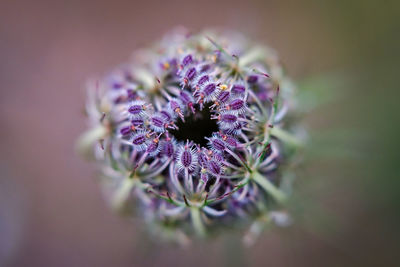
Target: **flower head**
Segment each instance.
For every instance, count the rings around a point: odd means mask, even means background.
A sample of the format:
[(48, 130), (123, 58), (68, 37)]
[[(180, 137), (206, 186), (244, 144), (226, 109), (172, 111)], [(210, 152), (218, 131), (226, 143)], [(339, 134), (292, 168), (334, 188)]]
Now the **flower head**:
[(242, 226), (248, 223), (256, 223), (261, 218), (267, 219), (283, 207), (288, 195), (281, 186), (284, 180), (283, 171), (278, 171), (283, 161), (288, 159), (294, 150), (286, 148), (299, 146), (297, 140), (285, 130), (291, 126), (285, 122), (284, 115), (291, 112), (294, 106), (291, 84), (283, 75), (275, 53), (271, 50), (253, 46), (243, 38), (224, 33), (216, 34), (205, 32), (194, 35), (178, 30), (167, 35), (155, 48), (139, 55), (132, 65), (128, 64), (112, 73), (107, 79), (95, 82), (89, 90), (87, 109), (92, 129), (85, 140), (97, 140), (90, 146), (106, 181), (110, 181), (112, 203), (117, 207), (132, 201), (139, 206), (144, 218), (150, 222), (151, 229), (160, 233), (173, 230), (177, 236), (205, 235), (227, 223), (233, 226)]

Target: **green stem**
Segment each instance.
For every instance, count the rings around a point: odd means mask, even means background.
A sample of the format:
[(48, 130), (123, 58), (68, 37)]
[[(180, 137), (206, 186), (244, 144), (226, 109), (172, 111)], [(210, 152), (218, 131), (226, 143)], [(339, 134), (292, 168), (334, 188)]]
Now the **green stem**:
[(277, 127), (273, 127), (270, 131), (270, 134), (287, 143), (293, 146), (298, 147), (302, 147), (304, 144), (297, 138), (293, 135), (286, 131), (281, 128)]
[(254, 172), (252, 178), (257, 184), (261, 187), (277, 201), (277, 202), (282, 204), (283, 203), (287, 200), (287, 196), (281, 191), (265, 177), (258, 172)]
[(190, 210), (193, 226), (196, 232), (199, 237), (205, 237), (206, 233), (204, 225), (201, 219), (201, 213), (199, 208), (197, 207), (191, 207)]
[(124, 204), (128, 198), (131, 191), (135, 184), (135, 183), (134, 179), (130, 178), (125, 178), (125, 180), (123, 181), (121, 186), (119, 187), (112, 200), (112, 207), (116, 210), (120, 211), (123, 207)]
[(210, 37), (206, 36), (207, 39), (222, 53), (226, 55), (228, 59), (233, 60), (232, 54), (231, 56), (221, 45), (220, 45), (212, 39)]

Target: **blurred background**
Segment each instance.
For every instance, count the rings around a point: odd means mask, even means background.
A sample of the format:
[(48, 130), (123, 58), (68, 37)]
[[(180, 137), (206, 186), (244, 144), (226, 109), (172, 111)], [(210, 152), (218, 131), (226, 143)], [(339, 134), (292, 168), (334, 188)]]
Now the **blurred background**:
[[(397, 108), (400, 95), (397, 79), (400, 39), (400, 2), (363, 0), (333, 1), (310, 0), (300, 1), (225, 0), (221, 1), (150, 1), (119, 0), (77, 1), (38, 0), (32, 1), (0, 0), (0, 266), (300, 266), (399, 266), (400, 180), (398, 167), (399, 155), (399, 112)], [(239, 236), (232, 235), (193, 244), (187, 248), (150, 242), (146, 237), (141, 219), (127, 220), (111, 213), (94, 178), (95, 168), (74, 153), (74, 143), (86, 126), (83, 110), (87, 78), (103, 75), (122, 62), (126, 62), (134, 50), (154, 41), (171, 28), (182, 24), (193, 31), (215, 26), (238, 30), (276, 49), (290, 76), (296, 81), (302, 93), (313, 96), (308, 107), (313, 108), (304, 121), (310, 132), (314, 144), (305, 152), (305, 162), (299, 173), (291, 206), (295, 225), (284, 229), (268, 228), (254, 247), (241, 248)]]

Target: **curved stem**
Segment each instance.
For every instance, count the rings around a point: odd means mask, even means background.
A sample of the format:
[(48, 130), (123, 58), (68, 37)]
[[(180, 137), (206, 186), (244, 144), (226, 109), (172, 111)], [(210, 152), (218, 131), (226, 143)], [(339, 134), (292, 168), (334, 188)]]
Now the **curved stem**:
[(270, 134), (287, 143), (293, 146), (298, 147), (302, 147), (303, 145), (303, 143), (293, 135), (286, 131), (281, 128), (277, 127), (273, 127), (270, 131)]
[(157, 171), (150, 172), (152, 171), (145, 173), (147, 174), (144, 174), (147, 179), (152, 178), (158, 175), (163, 171), (164, 171), (169, 164), (171, 160), (172, 159), (168, 159), (163, 165), (159, 167)]
[(175, 171), (175, 165), (173, 160), (169, 166), (169, 173), (171, 181), (177, 190), (182, 194), (184, 194), (185, 191), (182, 186), (178, 179), (177, 175)]
[(225, 151), (227, 152), (240, 163), (251, 173), (252, 171), (246, 162), (239, 157), (239, 156), (229, 149), (226, 148)]
[(258, 97), (250, 90), (247, 91), (249, 91), (249, 95), (253, 98), (255, 102), (258, 106), (261, 112), (261, 113), (266, 114), (267, 114), (267, 113), (263, 105), (260, 101)]
[(203, 223), (201, 219), (201, 213), (199, 208), (197, 207), (191, 207), (190, 210), (191, 217), (194, 229), (196, 233), (199, 237), (205, 237), (206, 233), (206, 231)]
[(114, 194), (111, 205), (116, 210), (121, 210), (121, 209), (126, 201), (129, 197), (131, 191), (135, 184), (135, 183), (134, 179), (130, 178), (125, 178), (121, 185), (118, 189), (116, 193)]
[(258, 172), (254, 172), (252, 176), (252, 179), (270, 195), (279, 203), (284, 203), (287, 199), (287, 198), (286, 194), (281, 191), (265, 177)]

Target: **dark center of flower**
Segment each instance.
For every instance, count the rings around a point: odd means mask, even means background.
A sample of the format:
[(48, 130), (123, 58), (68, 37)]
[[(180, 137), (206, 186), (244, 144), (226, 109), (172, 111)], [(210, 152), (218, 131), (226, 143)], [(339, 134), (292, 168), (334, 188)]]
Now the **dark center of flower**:
[(205, 105), (202, 111), (200, 111), (198, 106), (196, 106), (196, 111), (194, 115), (191, 111), (185, 118), (185, 122), (179, 119), (176, 123), (180, 130), (170, 130), (169, 132), (179, 141), (184, 141), (189, 140), (194, 142), (200, 145), (205, 147), (208, 142), (205, 138), (207, 137), (211, 137), (213, 132), (217, 132), (219, 129), (216, 120), (212, 120), (210, 110), (209, 108), (211, 104), (209, 105)]

